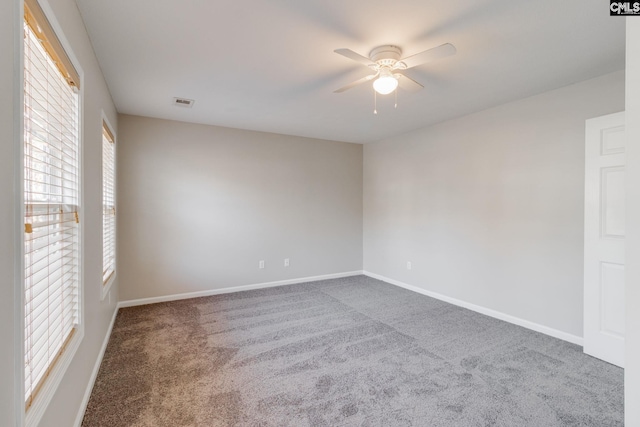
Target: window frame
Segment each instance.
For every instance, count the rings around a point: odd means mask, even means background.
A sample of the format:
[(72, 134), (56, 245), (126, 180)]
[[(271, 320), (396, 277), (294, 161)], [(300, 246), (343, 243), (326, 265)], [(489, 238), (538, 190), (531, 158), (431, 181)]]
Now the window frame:
[(78, 103), (78, 215), (79, 219), (78, 258), (78, 323), (64, 350), (53, 364), (30, 406), (27, 408), (24, 401), (25, 389), (25, 367), (24, 362), (25, 340), (25, 269), (24, 220), (25, 216), (24, 179), (24, 128), (25, 124), (24, 109), (25, 98), (24, 59), (25, 52), (24, 37), (25, 8), (24, 0), (17, 0), (17, 17), (15, 50), (17, 74), (15, 90), (17, 116), (15, 137), (16, 149), (16, 181), (17, 209), (15, 221), (18, 232), (16, 240), (16, 252), (19, 256), (16, 263), (16, 284), (17, 322), (19, 326), (16, 336), (15, 354), (17, 383), (16, 388), (16, 408), (19, 425), (30, 427), (38, 425), (48, 405), (52, 399), (84, 338), (85, 330), (84, 292), (85, 276), (85, 241), (84, 153), (84, 72), (50, 5), (47, 0), (36, 0), (43, 14), (79, 78)]
[[(101, 114), (102, 118), (102, 123), (100, 137), (100, 144), (103, 145), (103, 132), (105, 128), (113, 140), (113, 182), (114, 204), (116, 207), (114, 222), (114, 250), (113, 271), (106, 281), (103, 280), (101, 288), (101, 301), (103, 301), (108, 294), (116, 278), (118, 269), (117, 242), (117, 220), (118, 216), (117, 211), (117, 136), (113, 129), (114, 129), (103, 110)], [(104, 252), (104, 234), (102, 237), (103, 250)], [(102, 187), (104, 191), (104, 180)], [(103, 167), (103, 163), (101, 162), (101, 168)], [(104, 205), (103, 207), (103, 216), (104, 214)]]

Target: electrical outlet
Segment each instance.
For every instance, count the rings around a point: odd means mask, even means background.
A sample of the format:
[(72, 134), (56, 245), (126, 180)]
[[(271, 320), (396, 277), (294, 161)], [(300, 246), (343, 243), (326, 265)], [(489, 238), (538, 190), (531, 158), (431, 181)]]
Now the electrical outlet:
[(411, 270), (412, 268), (412, 264), (409, 260), (407, 263), (407, 270)]
[(260, 260), (259, 263), (259, 269), (264, 269), (265, 267), (265, 262), (264, 260)]
[(284, 267), (289, 267), (290, 263), (290, 262), (289, 258), (285, 258), (284, 261)]

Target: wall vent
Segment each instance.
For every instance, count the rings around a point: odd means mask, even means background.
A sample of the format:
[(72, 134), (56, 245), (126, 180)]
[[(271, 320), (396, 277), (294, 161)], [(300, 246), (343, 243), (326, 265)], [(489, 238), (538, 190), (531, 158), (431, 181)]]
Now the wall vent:
[(192, 107), (195, 102), (195, 100), (183, 98), (173, 98), (173, 105), (181, 107), (190, 108)]

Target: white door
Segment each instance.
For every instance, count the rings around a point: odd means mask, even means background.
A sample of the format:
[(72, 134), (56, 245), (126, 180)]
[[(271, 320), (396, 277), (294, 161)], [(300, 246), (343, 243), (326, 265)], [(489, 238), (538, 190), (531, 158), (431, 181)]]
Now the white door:
[(586, 120), (585, 175), (585, 239), (584, 262), (584, 352), (618, 366), (624, 367), (625, 308), (624, 296), (625, 232), (625, 133), (624, 128), (625, 118), (624, 112)]

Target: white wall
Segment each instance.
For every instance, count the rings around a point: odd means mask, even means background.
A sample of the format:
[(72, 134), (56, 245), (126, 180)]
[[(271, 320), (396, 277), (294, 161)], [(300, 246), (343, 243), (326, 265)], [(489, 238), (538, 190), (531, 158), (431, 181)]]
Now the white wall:
[[(132, 116), (120, 115), (119, 120), (120, 136), (118, 148), (119, 237), (121, 299), (126, 300), (161, 296), (360, 270), (362, 266), (362, 145), (318, 140)], [(266, 269), (258, 269), (259, 260), (266, 260)], [(283, 258), (290, 258), (290, 268), (283, 267)]]
[[(624, 71), (594, 79), (500, 106), (384, 141), (364, 145), (364, 270), (577, 336), (582, 337), (584, 156), (585, 119), (624, 110)], [(412, 261), (412, 271), (406, 268), (406, 261)]]
[(14, 379), (15, 353), (14, 333), (17, 329), (14, 313), (14, 263), (15, 259), (14, 248), (14, 214), (15, 206), (14, 183), (15, 164), (14, 159), (15, 148), (14, 139), (14, 99), (13, 95), (15, 74), (14, 70), (13, 51), (15, 39), (14, 34), (17, 30), (14, 25), (14, 15), (19, 2), (15, 1), (0, 1), (0, 57), (4, 59), (0, 63), (0, 112), (0, 201), (0, 272), (0, 326), (0, 341), (2, 345), (0, 349), (0, 426), (15, 426), (14, 409), (16, 405), (14, 394), (16, 384)]
[[(63, 36), (68, 42), (84, 73), (83, 167), (84, 171), (84, 254), (85, 258), (84, 283), (84, 305), (85, 335), (80, 347), (43, 417), (40, 426), (72, 426), (76, 417), (110, 321), (114, 312), (117, 299), (117, 283), (113, 286), (111, 303), (100, 301), (102, 278), (101, 148), (101, 114), (102, 108), (113, 125), (117, 124), (116, 112), (94, 54), (76, 5), (73, 0), (48, 0), (59, 24), (63, 29)], [(0, 354), (0, 426), (15, 426), (14, 408), (22, 406), (22, 397), (15, 396), (14, 367), (15, 355), (22, 353), (22, 345), (15, 346), (13, 335), (21, 328), (13, 301), (13, 291), (21, 286), (12, 274), (14, 261), (17, 256), (14, 252), (15, 238), (22, 239), (22, 234), (13, 223), (13, 213), (15, 209), (14, 178), (18, 171), (14, 161), (14, 153), (18, 150), (12, 128), (14, 103), (19, 111), (18, 99), (11, 97), (14, 85), (20, 91), (19, 80), (21, 72), (14, 72), (11, 59), (14, 55), (13, 42), (14, 25), (18, 25), (17, 34), (21, 34), (22, 22), (15, 10), (19, 10), (20, 0), (0, 1), (0, 51), (3, 59), (0, 63), (0, 146), (0, 196), (4, 202), (0, 204), (0, 270), (2, 274), (2, 285), (0, 289), (0, 339), (3, 344)]]
[(638, 78), (640, 74), (640, 20), (636, 17), (627, 17), (626, 92), (627, 172), (626, 182), (627, 188), (626, 260), (626, 314), (627, 318), (625, 384), (625, 422), (627, 426), (640, 426), (640, 270), (640, 82)]

